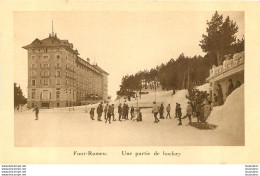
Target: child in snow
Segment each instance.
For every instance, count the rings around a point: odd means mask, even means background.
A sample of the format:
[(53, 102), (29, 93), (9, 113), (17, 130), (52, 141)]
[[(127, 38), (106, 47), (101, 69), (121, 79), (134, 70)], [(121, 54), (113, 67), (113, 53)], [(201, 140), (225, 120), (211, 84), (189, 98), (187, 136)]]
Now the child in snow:
[(137, 119), (135, 120), (139, 121), (137, 122), (142, 121), (142, 117), (141, 108), (138, 108), (136, 109), (137, 113), (136, 111), (137, 115)]

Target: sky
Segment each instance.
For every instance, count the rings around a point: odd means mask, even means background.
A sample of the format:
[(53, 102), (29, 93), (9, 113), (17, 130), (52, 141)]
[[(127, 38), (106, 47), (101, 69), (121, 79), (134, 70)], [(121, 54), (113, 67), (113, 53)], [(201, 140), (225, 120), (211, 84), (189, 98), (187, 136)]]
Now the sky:
[[(14, 66), (15, 70), (14, 75), (14, 81), (20, 85), (25, 95), (27, 96), (28, 70), (27, 59), (27, 51), (21, 47), (31, 43), (35, 38), (42, 39), (47, 38), (52, 30), (52, 20), (54, 25), (54, 31), (60, 39), (68, 39), (80, 53), (80, 57), (84, 59), (89, 58), (91, 63), (96, 63), (102, 68), (109, 73), (108, 80), (108, 93), (112, 98), (116, 98), (116, 91), (118, 91), (123, 76), (129, 74), (134, 74), (141, 70), (150, 69), (167, 62), (172, 58), (176, 59), (182, 52), (186, 56), (205, 55), (199, 46), (199, 42), (202, 38), (202, 34), (206, 34), (206, 21), (211, 19), (214, 11), (139, 11), (82, 11), (78, 12), (14, 12), (14, 34), (13, 38), (14, 46)], [(236, 21), (239, 28), (237, 38), (241, 39), (244, 35), (244, 12), (233, 11), (231, 12), (218, 12), (225, 17), (229, 15), (232, 20)]]

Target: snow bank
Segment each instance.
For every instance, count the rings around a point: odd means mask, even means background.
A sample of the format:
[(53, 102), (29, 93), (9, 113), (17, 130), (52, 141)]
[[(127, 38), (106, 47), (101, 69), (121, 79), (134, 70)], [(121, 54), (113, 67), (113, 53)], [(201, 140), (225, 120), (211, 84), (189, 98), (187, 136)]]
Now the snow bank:
[(208, 123), (215, 124), (219, 126), (216, 130), (224, 134), (228, 135), (235, 140), (240, 143), (244, 143), (244, 84), (232, 92), (227, 98), (224, 104), (224, 105), (218, 107), (214, 107), (208, 119)]

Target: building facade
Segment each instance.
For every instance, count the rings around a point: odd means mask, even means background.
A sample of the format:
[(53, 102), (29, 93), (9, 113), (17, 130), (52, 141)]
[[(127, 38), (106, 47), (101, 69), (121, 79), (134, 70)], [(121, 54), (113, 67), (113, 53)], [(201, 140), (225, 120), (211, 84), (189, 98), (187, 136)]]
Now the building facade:
[(88, 103), (88, 100), (92, 99), (99, 100), (106, 100), (108, 96), (108, 84), (107, 77), (109, 74), (102, 69), (96, 64), (90, 64), (89, 59), (85, 60), (79, 57), (79, 54), (77, 50), (73, 48), (73, 44), (66, 40), (60, 40), (53, 32), (49, 37), (42, 40), (36, 38), (30, 45), (22, 47), (28, 51), (28, 108), (36, 106), (43, 108), (58, 107), (66, 107), (80, 105)]
[[(227, 97), (228, 88), (229, 84), (229, 80), (233, 80), (232, 81), (234, 85), (238, 82), (241, 84), (245, 83), (244, 82), (244, 65), (245, 55), (244, 50), (243, 52), (234, 54), (235, 55), (231, 58), (224, 60), (223, 65), (219, 65), (218, 67), (214, 66), (213, 67), (210, 71), (210, 76), (206, 79), (209, 83), (209, 91), (213, 98), (216, 93), (217, 96), (217, 85), (220, 84), (222, 89), (223, 95), (223, 100), (225, 101)], [(216, 105), (217, 102), (214, 101), (214, 98), (213, 100), (213, 105)]]

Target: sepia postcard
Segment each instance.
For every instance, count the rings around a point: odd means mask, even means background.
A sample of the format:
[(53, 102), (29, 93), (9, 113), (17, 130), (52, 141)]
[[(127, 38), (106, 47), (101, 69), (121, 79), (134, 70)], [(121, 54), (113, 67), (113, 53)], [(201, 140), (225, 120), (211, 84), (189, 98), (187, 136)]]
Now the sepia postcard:
[(259, 163), (259, 97), (259, 83), (260, 73), (258, 68), (260, 64), (258, 48), (259, 44), (259, 3), (253, 2), (130, 2), (73, 2), (67, 1), (53, 2), (1, 1), (1, 23), (0, 68), (1, 74), (0, 159), (1, 163), (50, 164), (124, 163), (147, 164), (232, 164)]

